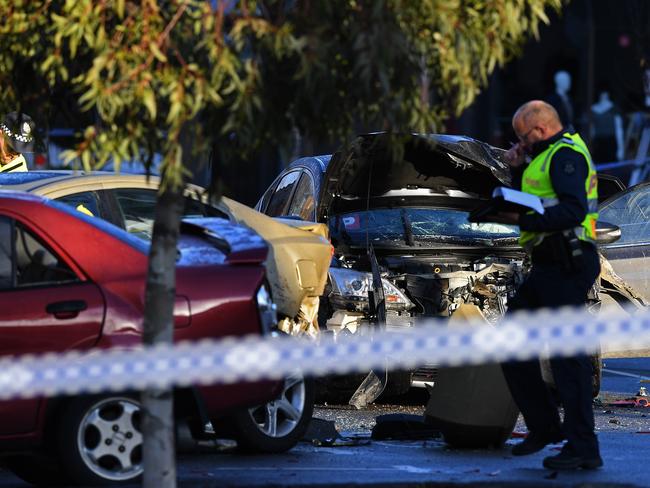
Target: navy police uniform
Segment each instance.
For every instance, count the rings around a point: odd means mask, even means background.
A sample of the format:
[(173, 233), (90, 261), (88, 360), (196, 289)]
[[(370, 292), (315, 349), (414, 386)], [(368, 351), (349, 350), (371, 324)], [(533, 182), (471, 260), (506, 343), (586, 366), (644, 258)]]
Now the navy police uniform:
[[(532, 270), (509, 304), (509, 311), (567, 306), (580, 306), (586, 303), (588, 293), (600, 272), (600, 263), (595, 243), (590, 239), (574, 240), (574, 244), (582, 251), (579, 263), (572, 263), (566, 249), (566, 237), (560, 232), (569, 229), (579, 228), (593, 210), (594, 202), (589, 201), (585, 185), (591, 175), (596, 177), (585, 147), (583, 153), (560, 144), (560, 148), (550, 153), (548, 173), (557, 201), (543, 213), (522, 214), (519, 219), (520, 230), (524, 233), (536, 233), (545, 235), (542, 241), (530, 249)], [(524, 417), (529, 431), (529, 442), (517, 452), (515, 447), (512, 454), (530, 454), (549, 443), (567, 439), (562, 452), (563, 459), (573, 460), (566, 467), (594, 468), (601, 465), (597, 438), (594, 432), (594, 420), (592, 404), (592, 363), (587, 355), (566, 358), (552, 358), (550, 362), (558, 393), (564, 409), (564, 421), (562, 425), (555, 399), (543, 381), (539, 361), (503, 363), (503, 371), (513, 397)], [(563, 131), (548, 139), (532, 145), (533, 160), (563, 139), (578, 137)], [(516, 186), (522, 187), (522, 168), (512, 169)], [(591, 225), (595, 228), (595, 217)], [(533, 450), (525, 451), (532, 446)]]

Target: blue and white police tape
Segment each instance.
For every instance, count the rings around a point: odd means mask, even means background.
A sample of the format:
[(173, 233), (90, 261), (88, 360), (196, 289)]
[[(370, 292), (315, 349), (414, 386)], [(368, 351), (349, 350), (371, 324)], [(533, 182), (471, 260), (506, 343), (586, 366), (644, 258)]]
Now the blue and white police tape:
[(645, 311), (634, 314), (602, 312), (595, 316), (585, 310), (563, 309), (514, 314), (505, 318), (495, 326), (480, 322), (428, 321), (403, 332), (383, 331), (370, 336), (350, 336), (336, 340), (325, 338), (318, 342), (290, 337), (252, 337), (124, 350), (103, 350), (0, 359), (0, 398), (87, 393), (181, 386), (196, 384), (225, 384), (266, 379), (279, 379), (300, 369), (303, 374), (316, 376), (368, 371), (373, 368), (411, 369), (424, 364), (454, 366), (512, 360), (524, 360), (546, 355), (566, 356), (597, 351), (602, 344), (617, 350), (650, 345), (650, 312)]

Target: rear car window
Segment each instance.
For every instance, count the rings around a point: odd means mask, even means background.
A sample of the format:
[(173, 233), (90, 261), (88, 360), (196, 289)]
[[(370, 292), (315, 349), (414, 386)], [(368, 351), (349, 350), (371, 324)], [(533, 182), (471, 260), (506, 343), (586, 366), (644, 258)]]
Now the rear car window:
[(75, 209), (63, 203), (53, 200), (46, 200), (46, 204), (85, 222), (116, 238), (143, 253), (148, 254), (149, 250), (149, 246), (148, 242), (131, 235), (120, 228), (100, 218), (92, 217)]
[(286, 215), (286, 213), (293, 190), (297, 183), (300, 175), (300, 171), (292, 171), (283, 177), (280, 181), (275, 191), (271, 197), (265, 212), (268, 215), (272, 217)]
[[(157, 194), (156, 190), (140, 189), (117, 189), (113, 191), (121, 213), (121, 218), (125, 229), (130, 233), (144, 240), (150, 240), (152, 236)], [(183, 217), (216, 217), (227, 218), (227, 215), (221, 211), (211, 206), (193, 198), (186, 196), (184, 204)]]
[(96, 193), (91, 191), (81, 192), (56, 198), (57, 201), (68, 205), (77, 210), (85, 213), (91, 216), (101, 217), (98, 198)]
[(78, 280), (76, 274), (43, 243), (21, 224), (16, 224), (15, 257), (16, 287), (23, 287), (47, 284), (63, 283)]
[(113, 192), (117, 201), (121, 214), (124, 227), (128, 233), (133, 234), (145, 240), (150, 240), (152, 235), (157, 195), (156, 190), (136, 189), (115, 189)]
[(45, 244), (24, 226), (7, 217), (0, 217), (0, 290), (79, 281), (77, 275)]
[(5, 289), (13, 287), (15, 273), (14, 271), (13, 248), (15, 240), (15, 236), (14, 227), (11, 219), (6, 217), (0, 217), (0, 289)]
[(315, 221), (315, 209), (314, 186), (311, 179), (308, 174), (303, 173), (297, 185), (291, 205), (289, 209), (286, 213), (287, 216), (296, 217), (306, 221)]

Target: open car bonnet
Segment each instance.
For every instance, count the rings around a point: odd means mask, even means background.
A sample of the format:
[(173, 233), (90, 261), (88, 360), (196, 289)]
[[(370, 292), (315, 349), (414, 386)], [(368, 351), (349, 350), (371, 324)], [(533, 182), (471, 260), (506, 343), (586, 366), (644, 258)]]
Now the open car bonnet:
[(391, 199), (396, 199), (396, 203), (403, 205), (420, 201), (447, 200), (451, 197), (466, 198), (469, 205), (475, 205), (477, 199), (489, 198), (495, 186), (510, 186), (510, 171), (503, 158), (504, 151), (468, 137), (443, 135), (410, 135), (390, 136), (385, 133), (376, 133), (361, 136), (346, 148), (336, 153), (332, 158), (326, 171), (318, 212), (319, 220), (341, 211), (365, 209), (370, 196), (370, 207), (387, 205)]

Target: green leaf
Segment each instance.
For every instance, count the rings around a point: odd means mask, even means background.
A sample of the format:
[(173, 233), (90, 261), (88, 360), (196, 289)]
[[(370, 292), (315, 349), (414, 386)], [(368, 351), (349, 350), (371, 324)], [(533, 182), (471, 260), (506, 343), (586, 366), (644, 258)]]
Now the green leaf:
[(149, 113), (151, 120), (155, 122), (156, 116), (156, 101), (155, 96), (153, 91), (150, 87), (146, 87), (143, 93), (143, 102)]
[(116, 0), (116, 12), (119, 18), (122, 19), (124, 18), (125, 4), (125, 0)]
[(168, 59), (159, 48), (158, 44), (155, 42), (151, 42), (149, 46), (150, 49), (154, 56), (160, 61), (164, 63), (165, 63), (169, 60)]

